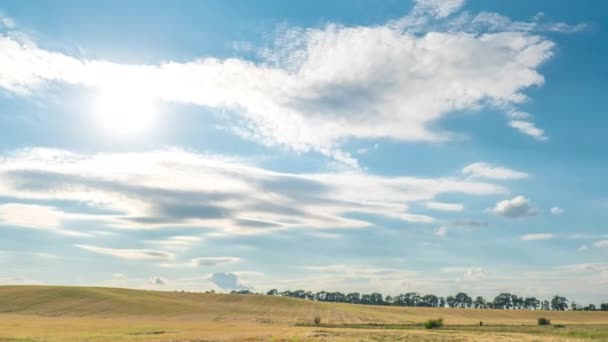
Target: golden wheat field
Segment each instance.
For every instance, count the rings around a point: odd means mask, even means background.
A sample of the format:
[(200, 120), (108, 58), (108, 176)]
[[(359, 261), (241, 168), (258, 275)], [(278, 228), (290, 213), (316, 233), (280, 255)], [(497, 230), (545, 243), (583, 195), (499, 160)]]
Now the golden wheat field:
[[(297, 299), (257, 295), (239, 295), (169, 292), (87, 287), (20, 286), (1, 286), (0, 291), (0, 341), (563, 341), (608, 340), (608, 312), (572, 312), (418, 308), (358, 305), (314, 302)], [(428, 318), (443, 317), (446, 326), (428, 331), (419, 324)], [(550, 318), (554, 326), (540, 327), (535, 324), (538, 317)], [(313, 321), (316, 316), (321, 317), (321, 325), (314, 325)], [(555, 327), (556, 323), (565, 327)]]

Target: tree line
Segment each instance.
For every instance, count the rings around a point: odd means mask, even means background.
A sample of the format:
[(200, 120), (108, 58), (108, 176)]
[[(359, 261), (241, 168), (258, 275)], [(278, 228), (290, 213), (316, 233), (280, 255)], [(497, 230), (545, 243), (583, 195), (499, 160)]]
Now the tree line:
[[(272, 289), (265, 294), (271, 296), (280, 296), (325, 302), (333, 302), (370, 305), (386, 305), (420, 307), (436, 307), (490, 309), (521, 310), (556, 310), (561, 311), (570, 309), (576, 311), (608, 311), (608, 303), (604, 303), (597, 307), (593, 304), (583, 306), (573, 301), (569, 304), (567, 298), (557, 295), (553, 296), (551, 300), (542, 300), (535, 297), (522, 297), (508, 293), (501, 293), (492, 300), (488, 300), (481, 296), (473, 298), (463, 292), (445, 297), (430, 294), (422, 295), (416, 292), (411, 292), (394, 296), (384, 296), (379, 293), (362, 294), (357, 292), (348, 293), (320, 291), (315, 293), (310, 291), (298, 290), (294, 291), (288, 290), (280, 292), (276, 289)], [(248, 290), (232, 291), (237, 294), (254, 294)]]

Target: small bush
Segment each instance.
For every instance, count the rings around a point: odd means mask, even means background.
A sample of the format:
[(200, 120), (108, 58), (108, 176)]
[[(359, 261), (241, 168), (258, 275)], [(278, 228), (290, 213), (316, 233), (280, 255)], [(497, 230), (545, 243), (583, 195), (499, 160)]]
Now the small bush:
[(545, 318), (538, 318), (538, 325), (551, 325), (551, 323), (549, 319)]
[(318, 316), (317, 315), (314, 319), (314, 323), (317, 325), (320, 325), (321, 323), (321, 318)]
[(443, 326), (443, 318), (440, 318), (436, 319), (428, 319), (428, 320), (424, 322), (424, 326), (426, 329), (430, 329), (439, 328)]
[(553, 327), (558, 328), (563, 328), (567, 327), (563, 324), (556, 324), (554, 325), (553, 326)]

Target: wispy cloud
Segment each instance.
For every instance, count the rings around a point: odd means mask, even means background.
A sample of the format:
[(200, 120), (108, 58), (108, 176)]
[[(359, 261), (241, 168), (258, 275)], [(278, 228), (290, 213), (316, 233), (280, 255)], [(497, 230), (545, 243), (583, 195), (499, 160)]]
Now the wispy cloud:
[(524, 179), (530, 177), (527, 173), (503, 167), (493, 165), (488, 163), (482, 162), (477, 162), (467, 166), (462, 169), (462, 173), (467, 176), (474, 178), (482, 178), (504, 180), (511, 180)]
[(544, 233), (538, 233), (534, 234), (528, 234), (521, 236), (521, 240), (528, 241), (545, 240), (554, 239), (555, 235), (554, 234)]
[[(292, 229), (353, 229), (373, 226), (373, 221), (361, 218), (355, 219), (349, 215), (355, 213), (384, 217), (405, 222), (433, 223), (435, 218), (411, 212), (407, 203), (432, 202), (437, 195), (449, 193), (477, 196), (506, 193), (506, 189), (502, 186), (486, 182), (445, 177), (439, 178), (389, 177), (349, 171), (301, 174), (273, 172), (241, 161), (219, 156), (202, 155), (175, 149), (150, 152), (80, 155), (64, 151), (41, 149), (20, 150), (0, 160), (0, 195), (21, 199), (56, 200), (84, 202), (107, 213), (86, 215), (87, 220), (97, 220), (100, 224), (125, 229), (146, 229), (168, 227), (204, 227), (234, 234), (250, 234)], [(172, 238), (166, 241), (153, 240), (153, 243), (176, 246), (194, 243), (193, 238)]]
[(454, 212), (458, 212), (463, 210), (464, 209), (464, 205), (459, 203), (450, 203), (431, 201), (432, 202), (427, 202), (424, 204), (427, 208), (440, 211)]
[(137, 260), (145, 260), (164, 259), (166, 260), (175, 258), (173, 254), (167, 252), (154, 250), (136, 249), (127, 249), (109, 248), (87, 245), (76, 244), (75, 246), (81, 249), (100, 254), (108, 255), (124, 259)]

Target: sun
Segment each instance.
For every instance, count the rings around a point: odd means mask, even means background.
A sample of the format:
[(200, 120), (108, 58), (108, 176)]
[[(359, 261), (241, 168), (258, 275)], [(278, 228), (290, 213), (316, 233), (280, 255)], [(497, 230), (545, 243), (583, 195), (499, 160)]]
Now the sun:
[(157, 105), (154, 99), (143, 95), (127, 91), (104, 90), (100, 92), (94, 104), (94, 110), (96, 119), (100, 127), (105, 131), (113, 135), (124, 136), (138, 135), (150, 130), (153, 126), (155, 122), (157, 113)]

